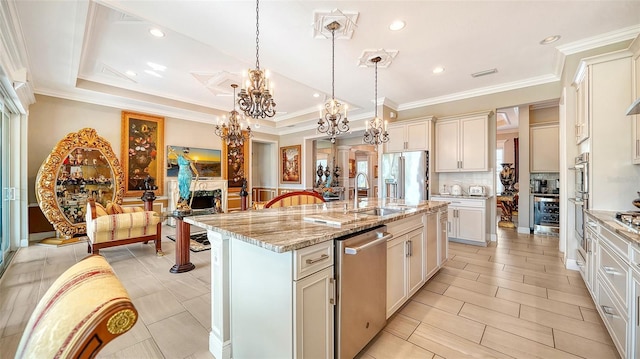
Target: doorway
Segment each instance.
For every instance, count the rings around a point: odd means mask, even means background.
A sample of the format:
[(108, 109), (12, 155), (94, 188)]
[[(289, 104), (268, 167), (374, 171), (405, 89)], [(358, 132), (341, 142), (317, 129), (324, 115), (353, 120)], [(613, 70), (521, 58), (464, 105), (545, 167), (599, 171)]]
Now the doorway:
[(278, 178), (278, 155), (277, 142), (264, 140), (251, 140), (251, 154), (250, 158), (251, 164), (251, 180), (250, 184), (251, 190), (250, 206), (257, 204), (266, 202), (277, 196)]
[(10, 213), (9, 207), (12, 196), (11, 190), (9, 187), (9, 173), (11, 168), (9, 159), (10, 153), (9, 138), (10, 132), (9, 123), (9, 113), (3, 99), (0, 96), (0, 180), (2, 192), (2, 199), (0, 202), (0, 276), (7, 267), (12, 252), (11, 247), (9, 219)]
[(517, 231), (518, 223), (519, 187), (519, 148), (519, 129), (520, 119), (519, 106), (512, 107), (500, 108), (496, 110), (496, 161), (495, 165), (496, 189), (496, 218), (497, 234), (506, 232)]

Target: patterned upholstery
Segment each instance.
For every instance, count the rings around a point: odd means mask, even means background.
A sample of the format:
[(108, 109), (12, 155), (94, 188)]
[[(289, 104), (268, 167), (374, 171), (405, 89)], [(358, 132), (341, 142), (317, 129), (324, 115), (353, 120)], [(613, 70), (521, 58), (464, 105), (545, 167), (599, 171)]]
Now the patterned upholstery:
[(321, 203), (325, 202), (324, 198), (319, 194), (315, 192), (307, 191), (295, 191), (286, 193), (274, 198), (266, 204), (265, 203), (264, 208), (271, 208), (293, 206), (297, 205), (312, 204)]
[(109, 212), (109, 208), (118, 212), (117, 214), (110, 214), (98, 216), (94, 199), (90, 199), (87, 205), (86, 219), (87, 233), (89, 240), (89, 251), (99, 255), (99, 249), (114, 246), (139, 242), (147, 242), (153, 239), (156, 243), (156, 251), (158, 255), (162, 255), (161, 246), (161, 218), (155, 211), (138, 211), (117, 205), (118, 209), (108, 205), (107, 212)]
[(32, 314), (22, 335), (15, 358), (92, 358), (111, 340), (131, 329), (138, 319), (137, 311), (125, 289), (114, 273), (112, 268), (102, 256), (90, 255), (72, 266), (55, 281), (40, 300)]

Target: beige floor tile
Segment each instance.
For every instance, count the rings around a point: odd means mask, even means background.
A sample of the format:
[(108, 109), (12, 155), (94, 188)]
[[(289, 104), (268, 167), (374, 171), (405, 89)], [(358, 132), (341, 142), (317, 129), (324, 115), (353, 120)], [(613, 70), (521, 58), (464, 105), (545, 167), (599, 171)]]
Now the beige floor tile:
[(545, 287), (548, 289), (552, 289), (568, 293), (580, 295), (589, 295), (588, 291), (583, 287), (576, 286), (568, 284), (564, 281), (565, 276), (560, 279), (552, 280), (526, 275), (524, 277), (524, 283), (541, 287)]
[(213, 355), (209, 350), (202, 349), (190, 355), (185, 357), (185, 359), (216, 359)]
[(211, 331), (211, 293), (209, 293), (199, 296), (195, 298), (184, 301), (183, 304), (185, 307), (207, 331)]
[(583, 295), (573, 294), (555, 290), (553, 289), (548, 289), (548, 298), (552, 300), (563, 302), (576, 305), (587, 308), (595, 309), (595, 305), (591, 297), (588, 293), (584, 293)]
[(22, 335), (19, 333), (13, 335), (2, 337), (0, 339), (0, 358), (13, 358), (17, 349)]
[(478, 282), (489, 284), (525, 293), (542, 297), (547, 299), (547, 289), (545, 288), (523, 283), (501, 278), (491, 276), (482, 274), (478, 279)]
[(163, 283), (166, 288), (181, 302), (206, 294), (211, 292), (203, 285), (201, 281), (190, 275), (191, 273), (187, 273), (177, 274), (178, 278), (175, 280)]
[(473, 253), (477, 253), (479, 248), (481, 247), (472, 246), (455, 242), (450, 241), (449, 244), (449, 250), (452, 250), (462, 252)]
[(483, 283), (474, 280), (470, 280), (441, 273), (433, 279), (450, 285), (466, 289), (471, 291), (489, 296), (495, 296), (498, 287), (496, 286)]
[[(544, 250), (526, 247), (522, 246), (524, 247), (518, 248), (513, 248), (509, 249), (509, 253), (514, 255), (518, 255), (526, 257), (529, 257), (544, 256)], [(559, 256), (555, 255), (551, 254), (552, 257), (557, 257)]]
[(478, 254), (492, 256), (497, 254), (495, 253), (501, 253), (508, 254), (510, 249), (506, 248), (491, 247), (487, 247), (485, 248), (480, 248), (477, 252)]
[[(187, 311), (164, 319), (148, 326), (149, 331), (165, 357), (170, 358), (181, 358), (193, 354), (201, 348), (208, 346), (209, 338), (209, 334), (207, 330), (199, 324), (197, 320)], [(179, 327), (182, 330), (174, 330)]]
[(457, 255), (469, 257), (470, 256), (477, 260), (484, 260), (488, 261), (489, 260), (491, 256), (489, 255), (481, 255), (476, 253), (474, 253), (478, 251), (476, 249), (475, 252), (464, 251), (449, 248), (449, 254), (452, 255)]
[(570, 283), (570, 285), (586, 289), (586, 285), (582, 277), (580, 276), (568, 276), (568, 279)]
[(444, 293), (449, 286), (448, 284), (440, 282), (434, 280), (430, 280), (424, 285), (422, 289), (424, 290), (424, 289), (440, 294)]
[(570, 284), (566, 275), (559, 275), (547, 273), (543, 272), (544, 269), (538, 270), (533, 270), (521, 267), (513, 266), (509, 265), (505, 265), (504, 270), (508, 272), (522, 274), (526, 277), (526, 276), (530, 276), (542, 279), (546, 281), (554, 282), (564, 284)]
[(109, 354), (103, 356), (101, 352), (96, 358), (111, 359), (128, 359), (132, 358), (141, 359), (151, 359), (164, 358), (163, 354), (160, 349), (156, 343), (153, 339), (148, 339), (141, 342), (135, 344), (129, 347), (123, 349), (117, 352)]
[(537, 271), (544, 271), (544, 264), (536, 264), (528, 262), (526, 257), (518, 256), (507, 254), (499, 254), (495, 256), (492, 256), (490, 261), (493, 262), (511, 266)]
[(580, 308), (583, 318), (585, 322), (596, 323), (602, 325), (604, 325), (602, 320), (598, 312), (594, 309), (593, 309), (581, 307)]
[(3, 325), (5, 325), (0, 332), (1, 333), (0, 337), (10, 336), (16, 334), (21, 334), (26, 326), (26, 325), (29, 320), (31, 315), (37, 304), (38, 303), (26, 303), (22, 305), (15, 305), (12, 307), (10, 307), (10, 311), (4, 311), (6, 313), (8, 312), (8, 317)]
[(615, 359), (619, 358), (617, 351), (613, 346), (585, 339), (585, 338), (562, 331), (554, 329), (554, 333), (556, 348), (579, 356), (584, 358), (593, 359)]
[(123, 334), (116, 338), (107, 345), (101, 350), (100, 355), (107, 356), (122, 351), (146, 340), (151, 339), (151, 335), (149, 331), (142, 320), (138, 320), (134, 326), (127, 332)]
[(494, 277), (502, 278), (510, 280), (519, 282), (523, 282), (524, 275), (522, 274), (507, 272), (501, 269), (497, 269), (480, 266), (472, 264), (468, 264), (465, 268), (466, 271), (471, 271), (477, 273), (488, 275)]
[(464, 269), (464, 267), (468, 264), (464, 262), (452, 261), (447, 261), (444, 265), (444, 267), (451, 267), (459, 269)]
[(428, 324), (422, 323), (416, 330), (409, 339), (409, 341), (436, 354), (445, 358), (507, 358), (508, 356), (476, 343), (464, 339), (457, 336), (452, 336), (449, 332), (439, 329)]
[(463, 306), (464, 302), (450, 297), (439, 294), (426, 290), (421, 290), (413, 296), (411, 300), (419, 302), (439, 309), (450, 313), (457, 314)]
[(133, 299), (142, 297), (165, 290), (166, 289), (162, 282), (154, 276), (150, 274), (141, 274), (138, 278), (133, 277), (122, 281), (122, 282), (130, 296)]
[(420, 358), (429, 359), (433, 358), (434, 354), (420, 347), (386, 332), (384, 332), (376, 338), (375, 342), (366, 349), (365, 354), (377, 359), (391, 359)]
[(578, 279), (582, 280), (582, 278), (579, 271), (575, 271), (573, 270), (567, 269), (563, 263), (559, 264), (545, 264), (545, 272), (547, 273), (560, 275), (564, 275), (570, 278)]
[[(444, 267), (439, 270), (438, 275), (439, 275), (443, 274), (461, 278), (468, 279), (474, 281), (478, 278), (478, 274), (474, 272), (467, 271), (465, 270), (452, 267)], [(458, 263), (464, 263), (462, 262), (455, 262)]]
[(564, 265), (561, 258), (559, 257), (537, 256), (527, 256), (527, 262), (535, 264), (538, 264), (547, 266), (551, 265), (552, 266), (556, 266), (560, 268), (564, 269)]
[(519, 309), (520, 305), (511, 301), (506, 300), (494, 297), (491, 297), (473, 292), (459, 287), (450, 286), (444, 294), (445, 295), (465, 302), (470, 303), (489, 309), (517, 317), (519, 314)]
[(487, 261), (475, 259), (474, 257), (468, 256), (457, 255), (452, 258), (453, 261), (458, 261), (470, 264), (472, 264), (485, 267), (494, 269), (501, 270), (504, 268), (504, 264), (503, 264)]
[(582, 315), (578, 306), (539, 297), (524, 293), (519, 292), (504, 288), (499, 288), (496, 297), (517, 303), (527, 305), (577, 319), (582, 319)]
[(520, 312), (520, 318), (526, 320), (540, 324), (549, 327), (567, 332), (570, 332), (578, 336), (606, 344), (613, 345), (611, 338), (606, 329), (602, 324), (589, 322), (577, 319), (568, 318), (561, 315), (537, 308), (532, 307), (522, 304)]
[(138, 298), (131, 298), (134, 304), (138, 310), (140, 318), (147, 326), (168, 318), (182, 312), (186, 312), (185, 308), (168, 290), (165, 290)]
[(387, 324), (384, 329), (385, 331), (390, 333), (406, 341), (421, 322), (408, 316), (398, 313), (389, 319)]
[(472, 342), (479, 343), (485, 326), (480, 323), (472, 321), (467, 319), (418, 302), (412, 301), (401, 310), (402, 314), (421, 322), (429, 324), (435, 327), (449, 332)]
[(551, 347), (499, 329), (488, 326), (482, 340), (482, 345), (516, 358), (530, 358), (551, 359), (556, 358), (561, 359), (579, 359), (579, 357), (566, 352), (561, 351)]
[(473, 305), (466, 302), (459, 315), (470, 319), (505, 331), (517, 335), (521, 336), (545, 345), (554, 346), (552, 327), (542, 325), (484, 308)]

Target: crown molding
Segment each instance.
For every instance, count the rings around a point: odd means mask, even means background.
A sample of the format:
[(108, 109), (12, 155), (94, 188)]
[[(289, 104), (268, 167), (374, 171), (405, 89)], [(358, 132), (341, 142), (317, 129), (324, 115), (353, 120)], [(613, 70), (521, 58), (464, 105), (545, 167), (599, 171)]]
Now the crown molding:
[(635, 39), (640, 33), (640, 24), (606, 33), (595, 36), (570, 43), (555, 47), (558, 51), (566, 56), (600, 47), (609, 45), (615, 43)]

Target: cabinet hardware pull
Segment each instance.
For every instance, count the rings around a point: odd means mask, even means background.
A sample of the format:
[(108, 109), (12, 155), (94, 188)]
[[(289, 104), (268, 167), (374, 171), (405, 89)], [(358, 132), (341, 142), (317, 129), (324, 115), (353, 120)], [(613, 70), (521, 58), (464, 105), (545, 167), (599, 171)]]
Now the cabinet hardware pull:
[(589, 227), (593, 227), (593, 228), (597, 227), (597, 223), (596, 222), (588, 221), (587, 224)]
[(636, 300), (637, 306), (636, 310), (637, 320), (637, 326), (640, 326), (640, 296), (637, 296), (637, 302)]
[(613, 317), (617, 317), (614, 309), (611, 307), (603, 305), (600, 306), (605, 314)]
[(306, 259), (306, 264), (312, 264), (326, 259), (329, 258), (329, 255), (325, 254), (322, 254), (319, 258), (313, 259)]
[(409, 247), (409, 256), (412, 256), (413, 254), (412, 244), (412, 240), (410, 240), (408, 241)]
[(606, 266), (603, 266), (603, 269), (606, 274), (613, 275), (620, 275), (623, 273), (618, 272), (615, 268)]
[(576, 264), (580, 267), (584, 267), (584, 263), (581, 261), (576, 261)]
[(637, 139), (636, 142), (636, 156), (640, 155), (640, 139)]
[(329, 281), (331, 287), (331, 291), (330, 295), (329, 302), (331, 305), (336, 305), (335, 298), (335, 293), (336, 289), (335, 286), (336, 282), (334, 278), (330, 278)]

